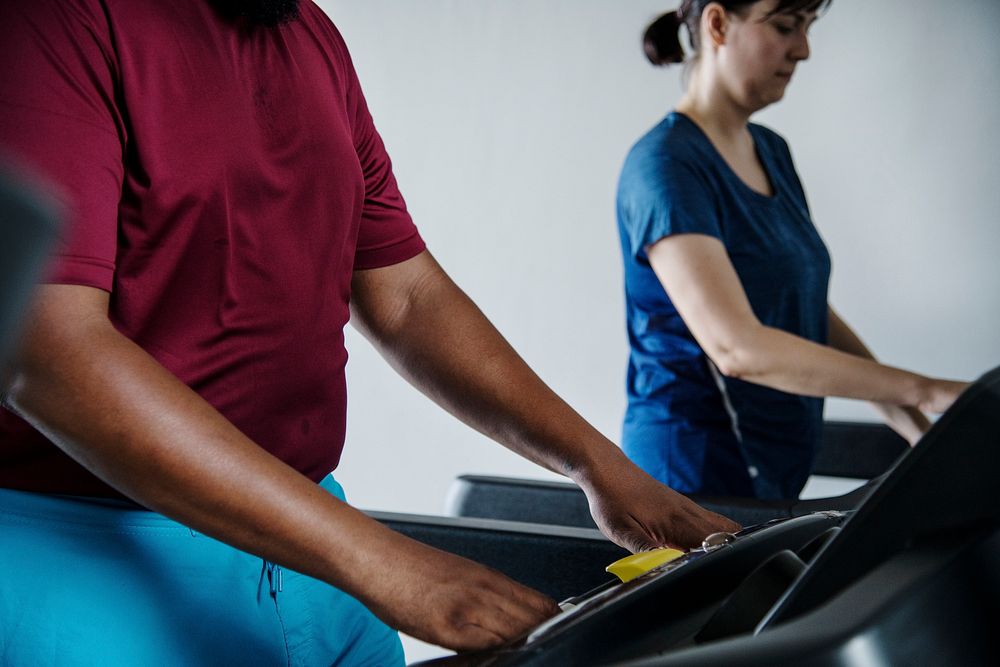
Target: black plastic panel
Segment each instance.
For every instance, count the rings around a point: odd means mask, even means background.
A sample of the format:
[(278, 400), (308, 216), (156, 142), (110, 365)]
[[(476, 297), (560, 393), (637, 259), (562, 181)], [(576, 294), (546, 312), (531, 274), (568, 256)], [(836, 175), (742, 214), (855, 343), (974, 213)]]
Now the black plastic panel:
[(515, 580), (542, 592), (559, 601), (596, 587), (614, 578), (605, 572), (606, 566), (629, 553), (608, 540), (599, 531), (579, 528), (530, 524), (517, 522), (374, 512), (368, 514), (394, 530), (423, 543), (467, 558), (498, 570)]
[[(577, 606), (501, 649), (434, 661), (443, 666), (627, 665), (631, 667), (810, 665), (819, 666), (996, 664), (995, 626), (1000, 614), (1000, 495), (996, 490), (1000, 474), (1000, 368), (977, 381), (934, 426), (929, 433), (865, 491), (856, 508), (846, 513), (826, 512), (772, 522), (711, 543), (626, 584), (610, 584), (575, 598)], [(769, 609), (753, 596), (754, 589), (775, 602)]]
[[(464, 475), (457, 478), (450, 489), (446, 512), (452, 516), (475, 517), (591, 528), (596, 528), (586, 498), (577, 486), (568, 482), (556, 482), (478, 475)], [(898, 460), (909, 448), (905, 441), (885, 425), (855, 422), (825, 422), (824, 439), (814, 467), (814, 474), (861, 479), (870, 479), (882, 474)], [(729, 517), (743, 525), (753, 525), (778, 518), (787, 518), (825, 509), (847, 510), (857, 506), (869, 489), (863, 489), (842, 496), (802, 501), (795, 499), (771, 501), (743, 498), (708, 496), (696, 494), (689, 496), (701, 506)]]

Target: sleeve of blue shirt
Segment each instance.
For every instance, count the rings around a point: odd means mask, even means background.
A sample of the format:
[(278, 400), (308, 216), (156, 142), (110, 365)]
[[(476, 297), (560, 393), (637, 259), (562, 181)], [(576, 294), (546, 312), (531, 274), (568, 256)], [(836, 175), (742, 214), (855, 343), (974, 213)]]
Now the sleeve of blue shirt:
[(647, 263), (646, 249), (660, 240), (671, 235), (689, 233), (703, 234), (723, 240), (717, 203), (718, 195), (701, 167), (695, 163), (673, 155), (665, 156), (666, 147), (651, 134), (638, 143), (631, 151), (623, 167), (618, 193), (618, 213), (629, 243), (631, 255), (642, 263)]

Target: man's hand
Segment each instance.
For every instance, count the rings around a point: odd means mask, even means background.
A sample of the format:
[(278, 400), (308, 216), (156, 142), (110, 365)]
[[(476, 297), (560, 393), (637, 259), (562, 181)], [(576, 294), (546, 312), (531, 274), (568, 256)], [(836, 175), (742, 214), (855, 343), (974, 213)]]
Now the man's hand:
[(596, 523), (612, 541), (635, 551), (666, 545), (696, 547), (707, 534), (738, 529), (736, 524), (702, 508), (660, 484), (634, 466), (617, 447), (584, 420), (539, 379), (426, 251), (417, 257), (389, 267), (355, 272), (352, 288), (352, 322), (406, 379), (464, 422), (530, 460), (576, 481), (586, 491)]
[(399, 543), (391, 554), (383, 576), (374, 577), (363, 598), (367, 606), (390, 625), (416, 638), (457, 651), (481, 649), (495, 646), (519, 637), (560, 611), (553, 600), (508, 578), (500, 573), (465, 559), (400, 537)]
[(684, 549), (700, 546), (704, 537), (715, 532), (735, 532), (741, 528), (738, 524), (726, 518), (702, 508), (687, 498), (655, 480), (630, 462), (622, 454), (619, 461), (598, 467), (578, 482), (586, 493), (595, 522), (607, 537), (621, 546), (635, 552), (666, 546)]
[(89, 287), (55, 285), (41, 287), (15, 369), (8, 403), (84, 466), (136, 501), (237, 548), (330, 583), (370, 605), (382, 619), (418, 637), (456, 649), (482, 648), (516, 637), (557, 611), (553, 601), (475, 563), (433, 549), (397, 534), (339, 500), (255, 444), (199, 396), (113, 327), (107, 317), (108, 294)]

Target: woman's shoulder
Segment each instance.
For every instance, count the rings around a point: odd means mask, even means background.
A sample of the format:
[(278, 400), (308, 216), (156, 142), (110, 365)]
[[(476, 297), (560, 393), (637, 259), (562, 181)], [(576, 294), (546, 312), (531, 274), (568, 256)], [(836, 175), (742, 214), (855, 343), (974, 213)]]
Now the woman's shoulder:
[(715, 195), (723, 178), (712, 146), (708, 139), (692, 121), (681, 114), (671, 113), (639, 139), (631, 148), (621, 171), (618, 186), (618, 202), (650, 202), (680, 199), (689, 200), (697, 193), (710, 193)]
[(711, 145), (694, 123), (681, 114), (675, 112), (671, 112), (636, 141), (629, 151), (625, 161), (624, 169), (625, 173), (657, 175), (676, 170), (686, 171), (696, 168), (702, 168), (711, 157)]
[(671, 111), (663, 119), (648, 131), (635, 143), (630, 152), (642, 154), (659, 154), (665, 157), (678, 158), (685, 158), (696, 154), (704, 149), (706, 140), (703, 134), (692, 121), (682, 114)]

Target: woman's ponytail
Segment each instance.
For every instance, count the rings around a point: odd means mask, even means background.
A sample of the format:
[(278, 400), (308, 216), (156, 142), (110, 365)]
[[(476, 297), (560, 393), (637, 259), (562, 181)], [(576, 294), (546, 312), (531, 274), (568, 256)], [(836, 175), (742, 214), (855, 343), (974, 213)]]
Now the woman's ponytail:
[(672, 11), (661, 16), (648, 26), (643, 36), (643, 47), (646, 57), (653, 65), (660, 66), (684, 62), (685, 55), (680, 36), (680, 29), (684, 22), (677, 11)]

